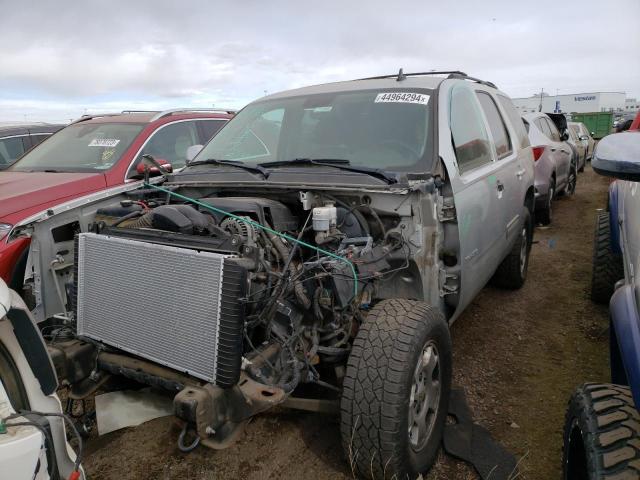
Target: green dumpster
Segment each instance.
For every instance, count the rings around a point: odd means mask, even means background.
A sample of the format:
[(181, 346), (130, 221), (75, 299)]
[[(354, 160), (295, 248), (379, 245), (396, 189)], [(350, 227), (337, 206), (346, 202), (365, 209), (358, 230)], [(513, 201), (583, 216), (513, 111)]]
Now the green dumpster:
[(571, 113), (571, 121), (576, 122), (581, 122), (585, 124), (587, 128), (592, 134), (593, 138), (600, 139), (611, 133), (613, 122), (613, 112), (591, 112), (587, 113)]

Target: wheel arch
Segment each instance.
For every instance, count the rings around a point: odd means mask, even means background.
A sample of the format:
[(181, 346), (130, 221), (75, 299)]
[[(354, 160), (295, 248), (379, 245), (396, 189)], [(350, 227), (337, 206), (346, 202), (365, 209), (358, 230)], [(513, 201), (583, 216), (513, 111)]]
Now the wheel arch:
[[(613, 355), (619, 354), (619, 359), (627, 378), (632, 391), (635, 404), (640, 406), (640, 319), (633, 285), (627, 284), (617, 289), (612, 296), (610, 303), (610, 308), (612, 335), (611, 343), (616, 345), (617, 349), (612, 350)], [(611, 375), (620, 375), (613, 367)]]

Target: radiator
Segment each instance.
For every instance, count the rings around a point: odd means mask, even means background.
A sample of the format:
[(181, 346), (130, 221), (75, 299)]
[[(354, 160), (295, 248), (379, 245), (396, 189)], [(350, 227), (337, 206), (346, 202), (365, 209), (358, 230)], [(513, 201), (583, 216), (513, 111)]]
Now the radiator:
[(236, 259), (227, 255), (91, 233), (81, 233), (76, 238), (76, 312), (78, 336), (91, 339), (223, 387), (229, 387), (237, 383), (240, 372), (244, 311), (240, 298), (244, 295), (247, 271), (236, 263)]

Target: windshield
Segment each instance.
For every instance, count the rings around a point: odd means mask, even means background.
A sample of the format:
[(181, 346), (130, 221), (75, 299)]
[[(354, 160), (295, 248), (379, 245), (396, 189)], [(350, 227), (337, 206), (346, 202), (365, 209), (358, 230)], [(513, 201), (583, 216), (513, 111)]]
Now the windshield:
[(66, 127), (27, 153), (9, 169), (17, 171), (39, 171), (48, 170), (66, 172), (82, 172), (103, 171), (110, 168), (114, 165), (140, 132), (144, 125), (136, 124), (106, 124), (102, 123), (86, 124), (81, 123)]
[(321, 160), (332, 159), (348, 160), (351, 165), (384, 169), (392, 171), (425, 171), (431, 166), (423, 161), (430, 150), (430, 91), (367, 91), (321, 94), (278, 99), (250, 104), (210, 141), (194, 160), (199, 161), (210, 159), (239, 161), (255, 164), (304, 158)]

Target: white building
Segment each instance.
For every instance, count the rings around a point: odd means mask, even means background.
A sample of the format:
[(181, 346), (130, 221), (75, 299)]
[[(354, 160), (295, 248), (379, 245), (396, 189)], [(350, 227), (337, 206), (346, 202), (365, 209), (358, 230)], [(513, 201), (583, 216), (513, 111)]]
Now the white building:
[(514, 104), (521, 114), (535, 112), (539, 111), (540, 104), (542, 101), (542, 112), (548, 112), (578, 113), (612, 111), (610, 112), (618, 112), (631, 111), (625, 107), (630, 106), (629, 100), (633, 100), (636, 109), (638, 104), (634, 99), (626, 99), (626, 94), (623, 92), (593, 92), (591, 93), (583, 93), (556, 95), (543, 94), (542, 97), (538, 94), (530, 97), (513, 99)]
[(640, 102), (636, 101), (638, 100), (634, 98), (627, 98), (625, 101), (625, 112), (632, 112), (640, 110)]

